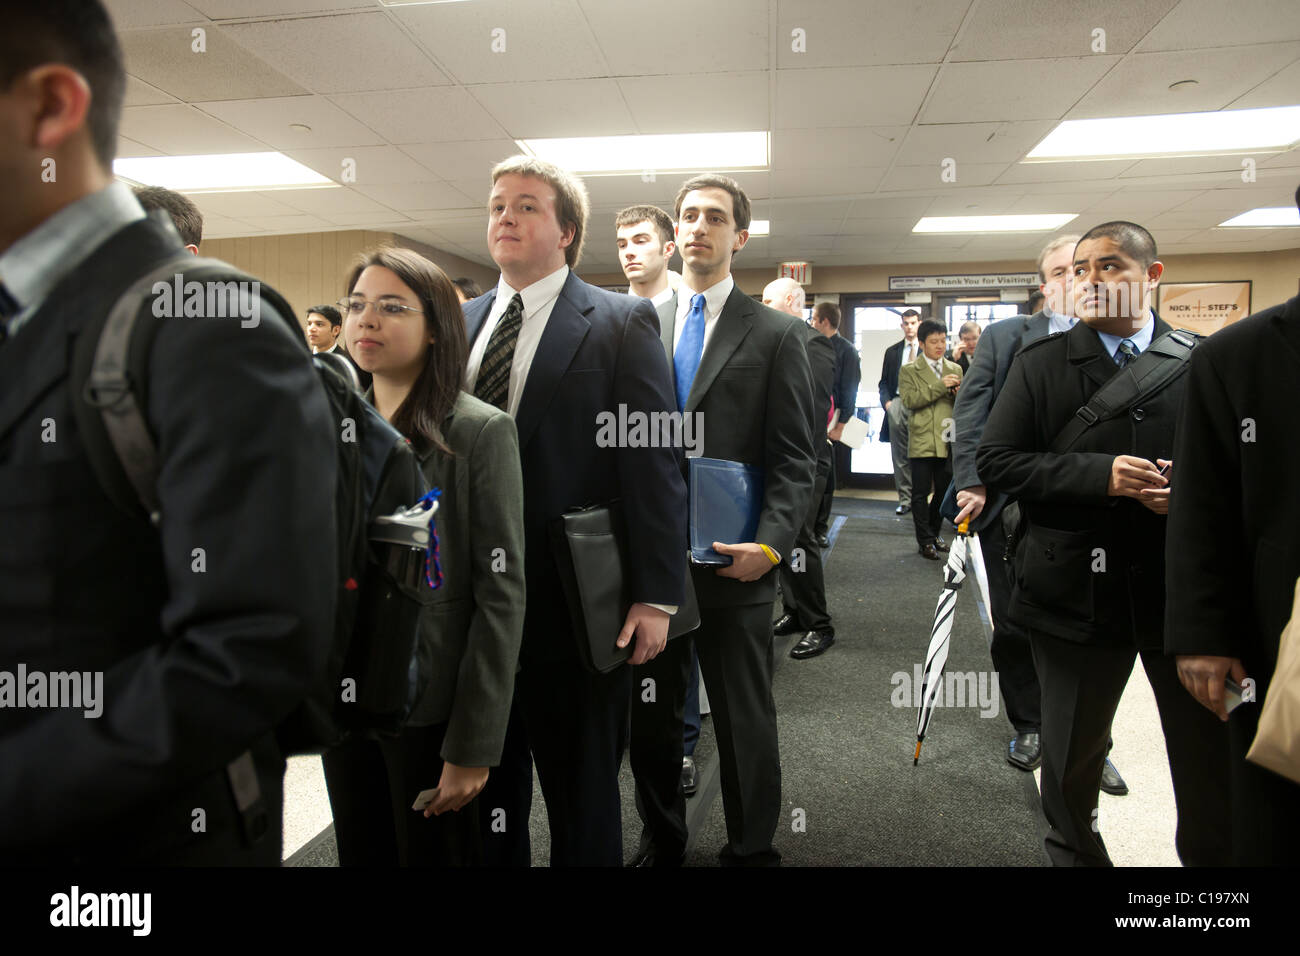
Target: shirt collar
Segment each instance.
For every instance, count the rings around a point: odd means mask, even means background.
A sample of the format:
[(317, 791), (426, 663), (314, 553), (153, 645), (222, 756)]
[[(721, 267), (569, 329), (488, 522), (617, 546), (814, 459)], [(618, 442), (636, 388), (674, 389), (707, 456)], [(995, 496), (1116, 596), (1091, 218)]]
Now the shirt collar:
[[(716, 316), (721, 312), (735, 285), (733, 278), (729, 273), (725, 278), (704, 291), (706, 316)], [(692, 298), (699, 293), (688, 286), (684, 277), (678, 292), (678, 301), (676, 315), (679, 322), (689, 311)]]
[(1070, 330), (1077, 321), (1077, 317), (1060, 315), (1052, 310), (1045, 302), (1042, 311), (1049, 318), (1049, 332), (1065, 332)]
[(1136, 351), (1140, 354), (1146, 351), (1153, 339), (1155, 320), (1154, 314), (1149, 312), (1149, 319), (1145, 325), (1128, 336), (1118, 336), (1106, 333), (1097, 332), (1110, 355), (1114, 358), (1122, 342), (1126, 339), (1132, 343)]
[(650, 299), (651, 303), (656, 307), (670, 299), (675, 292), (670, 285)]
[(555, 271), (521, 290), (514, 290), (502, 276), (499, 281), (495, 305), (503, 314), (516, 293), (521, 294), (524, 308), (523, 319), (528, 319), (541, 308), (559, 295), (568, 277), (570, 267), (566, 264)]
[(85, 258), (115, 232), (132, 222), (145, 218), (145, 213), (129, 188), (124, 183), (114, 182), (104, 189), (81, 198), (60, 210), (17, 241), (0, 256), (0, 277), (19, 305), (21, 315), (30, 315), (60, 280), (75, 270)]

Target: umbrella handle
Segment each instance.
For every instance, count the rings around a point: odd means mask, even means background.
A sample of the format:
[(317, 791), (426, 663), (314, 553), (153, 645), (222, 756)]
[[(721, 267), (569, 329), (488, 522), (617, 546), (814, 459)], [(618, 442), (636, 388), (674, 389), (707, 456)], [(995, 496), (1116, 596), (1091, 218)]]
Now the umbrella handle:
[(921, 751), (922, 741), (918, 738), (914, 754), (914, 766), (917, 766), (919, 760), (919, 756)]
[(958, 533), (964, 536), (969, 534), (969, 528), (970, 518), (966, 517), (958, 527)]

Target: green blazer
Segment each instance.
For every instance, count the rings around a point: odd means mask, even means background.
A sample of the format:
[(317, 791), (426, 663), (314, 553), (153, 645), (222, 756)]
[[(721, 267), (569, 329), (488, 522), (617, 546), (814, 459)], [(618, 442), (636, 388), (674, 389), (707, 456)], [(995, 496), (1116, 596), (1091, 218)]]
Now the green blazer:
[[(953, 439), (953, 398), (921, 354), (914, 362), (900, 369), (899, 386), (899, 398), (911, 412), (908, 424), (908, 456), (914, 458), (926, 457), (945, 458), (949, 455), (948, 443)], [(960, 378), (963, 373), (959, 364), (945, 358), (941, 359), (944, 375), (955, 374)]]
[(510, 416), (462, 391), (442, 426), (443, 437), (454, 454), (450, 456), (421, 441), (415, 444), (423, 472), (431, 485), (442, 489), (436, 521), (443, 581), (421, 623), (421, 655), (429, 680), (409, 722), (415, 727), (448, 722), (441, 758), (464, 767), (497, 766), (503, 749), (524, 622), (525, 600), (522, 475), (515, 422)]

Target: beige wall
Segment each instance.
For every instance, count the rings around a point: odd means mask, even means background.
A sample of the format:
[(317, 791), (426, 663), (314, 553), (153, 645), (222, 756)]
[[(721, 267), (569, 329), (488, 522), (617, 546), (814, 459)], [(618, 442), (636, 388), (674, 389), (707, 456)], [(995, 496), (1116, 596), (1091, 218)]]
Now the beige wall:
[(271, 285), (285, 297), (294, 308), (299, 324), (305, 328), (305, 310), (312, 306), (335, 302), (345, 294), (346, 278), (358, 253), (382, 244), (393, 244), (414, 249), (432, 260), (453, 278), (469, 276), (486, 289), (497, 282), (497, 273), (480, 265), (393, 233), (360, 230), (337, 232), (205, 240), (201, 246), (201, 255), (222, 259)]
[[(1279, 251), (1236, 254), (1196, 255), (1161, 257), (1166, 269), (1164, 279), (1170, 282), (1191, 282), (1249, 280), (1253, 282), (1251, 308), (1256, 312), (1297, 295), (1300, 279), (1300, 248)], [(1011, 261), (899, 264), (881, 266), (819, 267), (813, 260), (813, 283), (806, 288), (807, 294), (887, 292), (889, 276), (970, 273), (1034, 272), (1033, 261)], [(736, 280), (744, 292), (757, 295), (777, 275), (776, 268), (766, 269), (737, 269)], [(627, 284), (621, 273), (583, 274), (588, 282), (599, 285)]]

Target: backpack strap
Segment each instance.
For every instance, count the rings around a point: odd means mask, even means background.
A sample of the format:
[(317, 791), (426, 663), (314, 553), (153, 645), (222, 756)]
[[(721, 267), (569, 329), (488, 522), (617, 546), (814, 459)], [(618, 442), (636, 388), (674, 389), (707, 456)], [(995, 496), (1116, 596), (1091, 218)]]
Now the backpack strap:
[(1101, 386), (1067, 423), (1052, 444), (1050, 451), (1058, 454), (1066, 451), (1091, 428), (1098, 423), (1126, 413), (1135, 405), (1155, 395), (1184, 373), (1193, 350), (1202, 335), (1182, 329), (1174, 329), (1159, 337), (1133, 361)]

